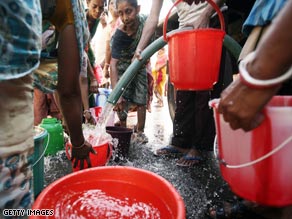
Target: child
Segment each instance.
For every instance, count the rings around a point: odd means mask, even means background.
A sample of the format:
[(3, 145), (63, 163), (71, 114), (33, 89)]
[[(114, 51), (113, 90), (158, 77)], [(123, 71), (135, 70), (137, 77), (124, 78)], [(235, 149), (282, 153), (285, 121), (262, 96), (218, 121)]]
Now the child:
[(119, 17), (119, 15), (116, 9), (114, 0), (109, 0), (108, 3), (108, 11), (109, 11), (111, 16), (111, 20), (110, 20), (107, 28), (106, 45), (105, 57), (105, 61), (103, 69), (104, 76), (105, 78), (109, 78), (110, 77), (109, 66), (110, 68), (109, 64), (111, 59), (111, 51), (110, 44), (112, 37), (114, 34), (116, 30), (121, 24), (122, 23)]
[[(111, 82), (113, 89), (119, 79), (131, 63), (132, 58), (140, 39), (146, 18), (146, 16), (139, 15), (140, 7), (137, 2), (137, 0), (116, 0), (116, 7), (120, 18), (123, 24), (120, 25), (116, 31), (112, 39), (112, 48), (111, 71)], [(137, 135), (137, 142), (142, 143), (147, 143), (148, 139), (144, 133), (144, 129), (146, 117), (147, 91), (147, 75), (145, 66), (143, 66), (129, 85), (125, 90), (122, 96), (115, 107), (120, 121), (121, 126), (126, 127), (127, 123), (126, 124), (128, 109), (133, 104), (137, 109), (137, 124), (136, 129)]]
[[(88, 42), (86, 50), (83, 55), (83, 60), (82, 64), (83, 68), (81, 72), (80, 83), (82, 98), (83, 108), (84, 110), (83, 114), (85, 119), (85, 123), (89, 123), (95, 126), (96, 122), (94, 118), (88, 108), (95, 106), (95, 101), (92, 93), (98, 93), (98, 83), (95, 76), (94, 72), (95, 66), (95, 58), (94, 53), (89, 43)], [(100, 19), (101, 15), (104, 10), (104, 0), (87, 0), (88, 9), (86, 11), (86, 19), (87, 21), (91, 39), (93, 38), (96, 32)], [(89, 92), (88, 89), (88, 80), (90, 81), (89, 86)]]

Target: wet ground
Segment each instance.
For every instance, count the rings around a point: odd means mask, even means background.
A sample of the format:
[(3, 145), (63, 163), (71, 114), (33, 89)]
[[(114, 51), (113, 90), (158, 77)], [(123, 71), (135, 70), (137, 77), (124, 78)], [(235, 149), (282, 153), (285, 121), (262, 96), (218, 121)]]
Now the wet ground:
[[(171, 183), (181, 195), (185, 203), (188, 219), (204, 219), (208, 218), (205, 213), (208, 205), (212, 205), (216, 202), (221, 200), (232, 199), (233, 195), (229, 190), (227, 185), (221, 177), (217, 162), (214, 158), (213, 153), (209, 152), (202, 155), (206, 159), (197, 166), (190, 168), (176, 166), (176, 162), (177, 158), (156, 157), (153, 152), (157, 149), (168, 144), (172, 133), (172, 122), (169, 115), (167, 104), (163, 107), (156, 107), (153, 102), (152, 113), (147, 113), (147, 118), (145, 132), (149, 139), (148, 144), (131, 144), (128, 159), (121, 161), (117, 161), (111, 160), (108, 165), (116, 165), (131, 166), (151, 171), (163, 177)], [(71, 164), (67, 159), (64, 151), (60, 151), (57, 156), (45, 157), (45, 186), (72, 171)], [(134, 125), (136, 121), (135, 115), (130, 114), (131, 118), (130, 126)], [(262, 219), (258, 216), (254, 217), (251, 215), (247, 215), (243, 218), (254, 219)]]

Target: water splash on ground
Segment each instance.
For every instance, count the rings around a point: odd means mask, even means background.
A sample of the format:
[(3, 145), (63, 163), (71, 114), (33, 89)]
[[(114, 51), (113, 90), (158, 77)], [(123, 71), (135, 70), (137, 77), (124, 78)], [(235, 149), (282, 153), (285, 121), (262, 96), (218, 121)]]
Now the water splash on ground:
[[(203, 154), (205, 160), (199, 165), (192, 168), (176, 167), (176, 162), (179, 157), (173, 158), (158, 157), (153, 154), (155, 150), (168, 144), (172, 133), (172, 123), (169, 117), (168, 111), (164, 108), (158, 108), (153, 110), (151, 114), (147, 113), (146, 125), (145, 132), (149, 139), (149, 143), (145, 144), (139, 144), (132, 142), (129, 149), (129, 156), (123, 159), (115, 159), (118, 155), (113, 156), (107, 165), (114, 166), (118, 165), (125, 166), (131, 166), (151, 171), (163, 177), (171, 183), (181, 195), (185, 203), (187, 214), (187, 219), (206, 219), (205, 213), (207, 206), (215, 201), (223, 199), (230, 194), (227, 184), (222, 181), (218, 167), (218, 163), (214, 158), (212, 153)], [(72, 172), (72, 164), (67, 158), (64, 151), (60, 151), (56, 156), (49, 156), (45, 158), (45, 186), (59, 178)], [(114, 106), (108, 104), (102, 114), (99, 122), (104, 129), (107, 120), (106, 115), (109, 115)], [(135, 117), (129, 125), (136, 124)], [(116, 147), (118, 142), (114, 140)]]

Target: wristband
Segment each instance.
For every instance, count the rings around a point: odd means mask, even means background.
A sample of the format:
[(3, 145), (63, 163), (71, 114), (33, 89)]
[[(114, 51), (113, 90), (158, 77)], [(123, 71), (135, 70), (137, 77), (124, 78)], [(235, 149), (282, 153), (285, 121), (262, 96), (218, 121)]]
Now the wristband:
[(240, 80), (247, 86), (254, 88), (266, 88), (276, 86), (280, 84), (288, 79), (292, 76), (292, 67), (284, 74), (276, 78), (265, 80), (256, 79), (252, 77), (249, 73), (246, 68), (247, 63), (256, 55), (254, 54), (256, 53), (252, 52), (244, 59), (240, 62), (239, 66)]
[(85, 143), (85, 139), (83, 143), (81, 146), (74, 146), (72, 145), (73, 148), (78, 149), (82, 149), (80, 148), (84, 147)]

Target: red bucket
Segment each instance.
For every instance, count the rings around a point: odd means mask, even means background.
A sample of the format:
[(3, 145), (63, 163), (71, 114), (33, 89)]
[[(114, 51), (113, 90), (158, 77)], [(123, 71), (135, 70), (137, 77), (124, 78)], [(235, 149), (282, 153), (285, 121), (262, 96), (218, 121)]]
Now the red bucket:
[(169, 52), (169, 70), (170, 80), (178, 90), (207, 90), (212, 89), (214, 84), (217, 82), (219, 74), (223, 40), (225, 33), (225, 25), (223, 16), (217, 5), (211, 0), (207, 0), (208, 3), (212, 5), (218, 14), (221, 25), (221, 29), (216, 29), (210, 28), (204, 29), (186, 30), (182, 32), (177, 32), (167, 36), (166, 33), (168, 18), (172, 9), (183, 0), (177, 0), (166, 16), (163, 28), (164, 40), (168, 42)]
[(95, 107), (93, 107), (89, 109), (92, 114), (92, 116), (93, 114), (96, 119), (97, 121), (102, 111), (102, 107), (98, 106)]
[[(91, 153), (90, 154), (90, 160), (93, 168), (94, 167), (101, 166), (105, 166), (108, 162), (112, 154), (112, 148), (111, 144), (107, 143), (104, 144), (96, 146), (93, 146), (94, 150), (98, 153), (96, 155)], [(68, 159), (71, 160), (71, 152), (72, 146), (70, 142), (67, 142), (66, 145), (66, 154)], [(80, 170), (80, 164), (75, 168), (73, 168), (74, 161), (72, 161), (72, 167), (74, 172)], [(84, 168), (87, 168), (88, 166), (86, 160), (84, 163)]]
[(219, 158), (222, 161), (220, 165), (222, 175), (229, 184), (232, 190), (241, 197), (246, 199), (263, 205), (280, 207), (292, 204), (292, 173), (291, 169), (292, 165), (292, 161), (291, 157), (292, 151), (292, 96), (274, 96), (264, 110), (266, 118), (262, 124), (257, 128), (251, 131), (247, 132), (240, 130), (235, 131), (230, 128), (229, 124), (224, 121), (223, 116), (217, 112), (218, 100), (214, 100), (210, 103), (213, 107), (216, 126)]
[[(113, 167), (104, 167), (92, 168), (70, 174), (54, 182), (44, 189), (33, 204), (33, 209), (50, 209), (54, 214), (49, 218), (109, 218), (113, 219), (128, 218), (175, 219), (182, 219), (186, 218), (185, 206), (182, 198), (173, 186), (166, 180), (160, 176), (152, 172), (132, 167), (115, 166)], [(39, 218), (39, 216), (31, 216), (30, 219)]]

